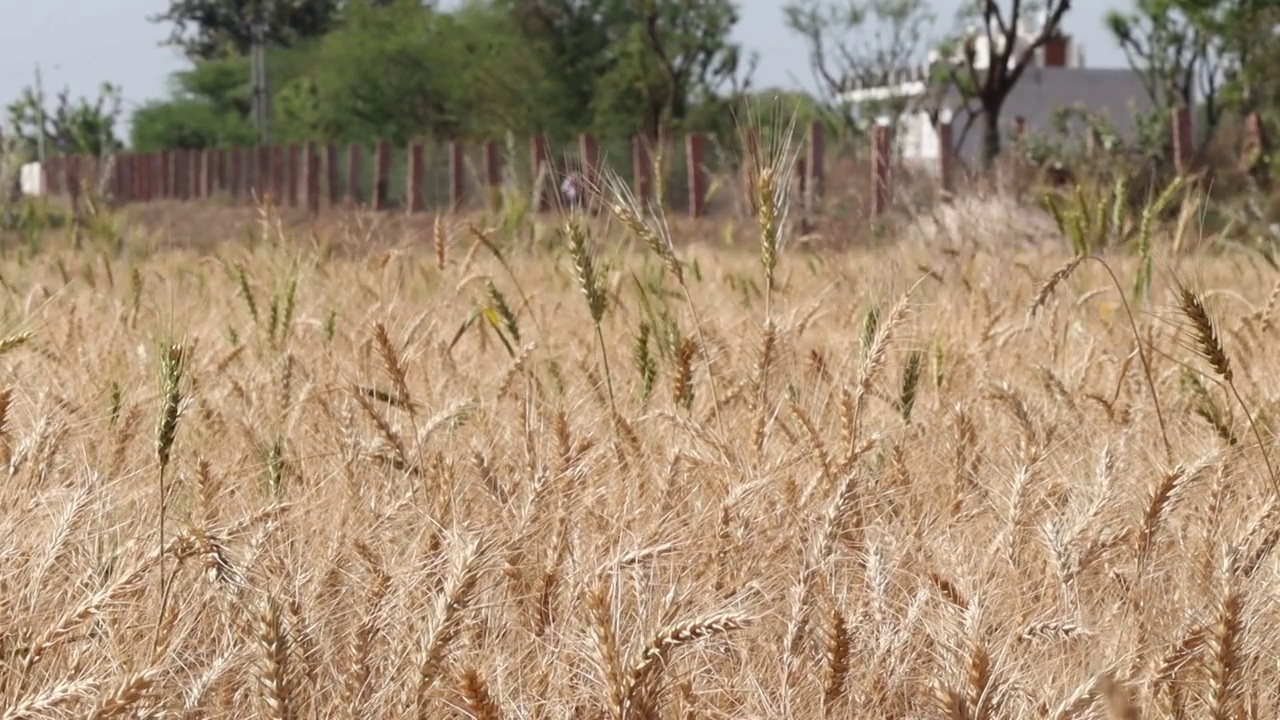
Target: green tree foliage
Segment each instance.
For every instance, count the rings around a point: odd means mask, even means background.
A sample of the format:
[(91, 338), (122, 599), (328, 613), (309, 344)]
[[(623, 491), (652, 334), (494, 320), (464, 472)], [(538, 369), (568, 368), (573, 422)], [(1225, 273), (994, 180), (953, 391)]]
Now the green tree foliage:
[(756, 58), (747, 56), (730, 37), (739, 17), (735, 0), (494, 0), (494, 6), (505, 10), (546, 68), (553, 118), (566, 134), (591, 129), (604, 134), (627, 134), (644, 131), (653, 138), (661, 125), (678, 126), (684, 122), (691, 105), (746, 91)]
[(1154, 107), (1150, 114), (1137, 118), (1140, 148), (1151, 158), (1167, 157), (1171, 150), (1170, 116), (1174, 107), (1202, 105), (1203, 126), (1207, 138), (1220, 122), (1223, 112), (1220, 96), (1222, 79), (1220, 55), (1213, 36), (1182, 9), (1180, 0), (1135, 0), (1133, 8), (1127, 12), (1114, 10), (1107, 14), (1107, 27), (1119, 43), (1131, 68), (1141, 77), (1145, 90)]
[(172, 25), (168, 44), (181, 48), (190, 60), (207, 60), (247, 54), (253, 41), (255, 20), (263, 23), (265, 41), (274, 45), (287, 46), (299, 40), (318, 37), (330, 29), (339, 12), (339, 0), (170, 0), (169, 8), (165, 12), (149, 17), (152, 22)]
[(546, 121), (567, 133), (583, 132), (592, 126), (593, 103), (599, 89), (600, 80), (617, 64), (617, 56), (622, 48), (617, 44), (622, 37), (612, 23), (611, 6), (616, 0), (493, 0), (491, 8), (507, 17), (526, 54), (549, 71), (542, 88), (544, 104), (549, 116)]
[(27, 158), (35, 157), (40, 139), (43, 133), (46, 154), (82, 154), (101, 156), (118, 150), (122, 146), (115, 133), (115, 127), (121, 115), (122, 107), (120, 88), (105, 82), (101, 87), (97, 98), (91, 101), (87, 98), (71, 99), (69, 90), (65, 89), (58, 94), (52, 107), (48, 106), (33, 87), (26, 87), (19, 98), (8, 106), (9, 125), (14, 128), (20, 151)]
[[(1275, 128), (1280, 122), (1275, 108), (1280, 107), (1280, 80), (1274, 69), (1280, 58), (1280, 43), (1274, 30), (1280, 22), (1280, 0), (1136, 0), (1129, 12), (1112, 12), (1108, 17), (1108, 26), (1125, 50), (1131, 66), (1141, 74), (1159, 114), (1139, 124), (1161, 141), (1160, 151), (1168, 151), (1168, 110), (1176, 105), (1194, 106), (1203, 143), (1209, 142), (1225, 119), (1259, 111), (1266, 127)], [(1269, 133), (1263, 133), (1263, 147), (1252, 149), (1262, 156), (1267, 155)]]
[[(729, 37), (738, 18), (735, 0), (464, 0), (446, 10), (420, 0), (334, 0), (334, 11), (324, 31), (300, 29), (270, 49), (268, 63), (272, 140), (283, 142), (310, 140), (365, 142), (383, 139), (399, 144), (421, 137), (476, 138), (542, 132), (562, 139), (590, 129), (602, 135), (623, 136), (665, 125), (676, 128), (691, 121), (713, 125), (733, 107), (733, 98), (747, 91), (753, 63)], [(199, 50), (192, 70), (176, 74), (172, 99), (140, 109), (133, 139), (140, 149), (170, 146), (193, 147), (250, 142), (250, 71), (238, 26), (248, 0), (174, 0), (176, 4), (215, 3), (236, 22), (217, 16), (217, 22), (189, 33), (193, 37), (231, 37), (218, 52)]]
[(527, 131), (543, 126), (548, 114), (540, 101), (545, 96), (546, 80), (540, 65), (524, 59), (512, 21), (488, 7), (474, 2), (453, 13), (442, 13), (409, 0), (399, 0), (383, 7), (352, 2), (343, 26), (324, 38), (314, 77), (318, 103), (319, 125), (315, 130), (328, 137), (344, 139), (385, 139), (399, 144), (418, 136), (455, 137), (497, 134), (506, 130)]
[(655, 61), (659, 71), (654, 78), (639, 86), (644, 89), (644, 110), (640, 129), (655, 138), (660, 127), (666, 121), (677, 123), (684, 120), (692, 103), (709, 100), (719, 91), (727, 88), (735, 94), (743, 91), (749, 82), (749, 69), (745, 80), (740, 78), (742, 50), (728, 39), (739, 18), (736, 3), (731, 0), (646, 0), (635, 4), (624, 2), (624, 7), (637, 13), (623, 12), (621, 16), (625, 27), (643, 26), (643, 35), (650, 58), (641, 62), (641, 68)]
[[(252, 99), (249, 58), (235, 55), (196, 63), (191, 68), (174, 74), (171, 80), (171, 97), (165, 100), (149, 102), (138, 108), (132, 118), (131, 145), (140, 152), (166, 148), (195, 148), (252, 144), (257, 140), (250, 116)], [(310, 72), (319, 51), (316, 41), (271, 50), (268, 56), (268, 85), (287, 94), (293, 84)], [(287, 136), (300, 132), (294, 119), (288, 116), (279, 129)]]
[(1275, 30), (1280, 20), (1280, 0), (1175, 0), (1175, 6), (1190, 19), (1192, 25), (1211, 39), (1211, 47), (1222, 60), (1224, 75), (1228, 82), (1226, 101), (1244, 112), (1257, 110), (1266, 85), (1277, 83), (1275, 68), (1267, 63), (1277, 42)]

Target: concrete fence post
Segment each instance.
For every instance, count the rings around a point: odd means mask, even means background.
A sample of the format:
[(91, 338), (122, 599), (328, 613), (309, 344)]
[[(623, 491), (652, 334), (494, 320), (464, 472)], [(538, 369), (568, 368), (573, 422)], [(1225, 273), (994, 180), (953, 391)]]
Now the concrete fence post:
[(420, 141), (409, 144), (406, 183), (406, 208), (408, 213), (418, 213), (424, 210), (423, 191), (424, 169), (424, 156), (423, 145)]
[(389, 200), (390, 143), (384, 140), (377, 142), (375, 150), (375, 179), (373, 191), (373, 200), (372, 205), (374, 210), (386, 210)]
[(271, 161), (271, 152), (269, 147), (261, 145), (254, 148), (255, 160), (252, 188), (257, 201), (262, 201), (270, 189)]
[(589, 186), (596, 186), (600, 160), (600, 153), (598, 140), (593, 134), (584, 133), (579, 135), (579, 160), (583, 177)]
[(153, 152), (147, 154), (143, 159), (143, 200), (149, 202), (155, 200), (158, 196), (160, 181), (160, 159), (158, 153)]
[(294, 208), (298, 206), (299, 198), (299, 188), (300, 164), (299, 148), (297, 144), (290, 144), (285, 148), (286, 158), (286, 187), (285, 192), (287, 207)]
[(58, 185), (58, 171), (56, 158), (48, 157), (42, 165), (42, 172), (44, 188), (45, 193), (49, 196), (55, 196), (59, 194)]
[(184, 154), (184, 200), (194, 200), (199, 198), (199, 185), (200, 171), (199, 162), (200, 154), (198, 150), (194, 149), (188, 149)]
[(686, 136), (686, 158), (689, 194), (689, 210), (691, 217), (696, 218), (702, 217), (705, 213), (705, 206), (707, 187), (707, 174), (705, 164), (705, 155), (706, 139), (705, 135), (698, 133), (692, 133)]
[(1264, 159), (1262, 154), (1264, 147), (1264, 139), (1262, 123), (1258, 112), (1252, 110), (1244, 117), (1244, 124), (1240, 146), (1240, 171), (1251, 175), (1258, 171)]
[(219, 148), (215, 155), (215, 175), (214, 180), (216, 192), (225, 193), (228, 189), (228, 174), (229, 156), (230, 152), (228, 148)]
[(954, 171), (954, 156), (955, 150), (953, 142), (953, 127), (950, 120), (938, 122), (937, 129), (938, 151), (938, 169), (939, 183), (944, 196), (954, 193), (953, 175)]
[(135, 153), (131, 159), (131, 191), (132, 199), (137, 202), (144, 202), (146, 198), (145, 184), (146, 178), (146, 171), (148, 155)]
[(304, 182), (307, 211), (313, 216), (318, 215), (320, 210), (320, 182), (319, 159), (314, 142), (306, 142), (303, 148)]
[(188, 154), (189, 160), (188, 176), (189, 178), (189, 197), (194, 200), (202, 198), (202, 185), (203, 167), (202, 162), (204, 154), (202, 150), (198, 149), (191, 149)]
[(199, 200), (202, 196), (202, 189), (204, 168), (202, 163), (203, 157), (203, 150), (193, 148), (188, 151), (188, 172), (189, 182), (188, 195), (190, 200)]
[(160, 178), (159, 195), (160, 199), (167, 201), (174, 199), (174, 164), (175, 162), (174, 151), (169, 150), (161, 151), (160, 162), (160, 170), (161, 174)]
[(284, 205), (286, 190), (286, 155), (284, 146), (271, 146), (269, 155), (270, 159), (270, 191), (273, 207), (280, 207)]
[(588, 196), (595, 194), (594, 188), (598, 187), (598, 179), (601, 160), (598, 139), (592, 133), (584, 133), (579, 135), (579, 161), (582, 180), (577, 201), (581, 206), (593, 214), (599, 210), (599, 202), (594, 198)]
[(652, 191), (652, 166), (646, 137), (642, 135), (636, 135), (632, 139), (633, 183), (633, 192), (635, 196), (642, 204), (646, 203), (651, 199)]
[(178, 149), (173, 156), (174, 165), (173, 178), (174, 182), (173, 189), (173, 197), (180, 201), (187, 201), (188, 195), (190, 174), (189, 165), (189, 149)]
[(117, 153), (114, 157), (114, 163), (112, 167), (111, 196), (118, 202), (128, 202), (129, 198), (128, 172), (130, 153)]
[(1192, 172), (1194, 151), (1193, 128), (1191, 110), (1185, 106), (1175, 108), (1172, 117), (1172, 126), (1171, 130), (1173, 145), (1175, 168), (1179, 174), (1187, 174)]
[(131, 201), (140, 201), (144, 199), (142, 188), (143, 176), (145, 164), (143, 161), (146, 156), (136, 153), (131, 153), (129, 161), (129, 196)]
[(170, 201), (180, 199), (181, 150), (170, 150), (163, 153), (164, 163), (164, 178), (163, 199)]
[(228, 189), (231, 200), (237, 202), (243, 188), (244, 176), (243, 153), (242, 149), (238, 146), (230, 148), (230, 164), (228, 182)]
[(176, 200), (183, 201), (186, 199), (187, 161), (186, 149), (179, 149), (174, 151), (171, 157), (172, 162), (171, 179), (171, 197)]
[(873, 161), (872, 166), (873, 202), (871, 210), (872, 219), (878, 218), (888, 210), (891, 193), (891, 132), (889, 124), (885, 122), (877, 122), (872, 133), (872, 151)]
[(448, 144), (449, 168), (449, 199), (451, 210), (458, 211), (465, 201), (465, 147), (461, 141), (453, 140)]
[(532, 182), (535, 188), (536, 197), (534, 199), (535, 211), (542, 212), (549, 210), (551, 190), (550, 186), (554, 184), (553, 174), (550, 166), (548, 142), (544, 135), (536, 134), (530, 140)]
[(179, 201), (185, 201), (187, 197), (187, 188), (189, 176), (188, 161), (188, 151), (184, 149), (177, 149), (172, 155), (172, 198)]
[(205, 148), (202, 152), (202, 163), (204, 176), (201, 194), (203, 198), (209, 198), (213, 196), (217, 190), (217, 162), (220, 157), (220, 152), (212, 148)]
[(823, 197), (825, 190), (825, 127), (820, 121), (813, 121), (810, 125), (808, 135), (807, 161), (806, 175), (808, 179), (808, 192), (807, 199), (811, 205)]
[(338, 162), (338, 149), (336, 145), (328, 142), (325, 146), (324, 155), (324, 163), (329, 207), (337, 207), (341, 202), (341, 181)]
[(346, 186), (346, 201), (353, 206), (357, 206), (362, 202), (361, 188), (362, 166), (362, 148), (353, 142), (348, 148), (348, 156)]
[(129, 163), (130, 153), (118, 152), (114, 156), (114, 162), (112, 166), (112, 176), (110, 187), (112, 199), (122, 204), (129, 201), (131, 194), (131, 189), (129, 177)]
[(80, 156), (67, 156), (65, 160), (64, 171), (65, 169), (65, 186), (67, 187), (73, 213), (78, 212), (80, 196), (81, 196), (81, 180)]
[(173, 172), (174, 154), (172, 150), (166, 149), (161, 151), (160, 156), (160, 174), (158, 192), (159, 198), (165, 200), (169, 200), (173, 198)]
[(501, 174), (501, 164), (498, 142), (490, 140), (484, 143), (482, 153), (482, 160), (485, 185), (491, 189), (500, 186), (502, 181)]
[(168, 185), (168, 154), (164, 151), (152, 154), (150, 160), (151, 170), (150, 168), (149, 200), (166, 200)]

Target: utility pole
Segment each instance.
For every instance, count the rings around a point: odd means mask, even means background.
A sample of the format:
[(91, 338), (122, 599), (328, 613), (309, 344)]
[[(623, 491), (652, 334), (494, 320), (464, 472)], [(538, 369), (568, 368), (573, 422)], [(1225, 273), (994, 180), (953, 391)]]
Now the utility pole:
[(254, 123), (258, 133), (260, 145), (265, 146), (269, 145), (269, 95), (267, 83), (266, 52), (266, 25), (262, 5), (264, 0), (259, 0), (254, 5), (254, 15), (252, 27), (251, 66), (251, 80), (253, 99), (253, 111)]

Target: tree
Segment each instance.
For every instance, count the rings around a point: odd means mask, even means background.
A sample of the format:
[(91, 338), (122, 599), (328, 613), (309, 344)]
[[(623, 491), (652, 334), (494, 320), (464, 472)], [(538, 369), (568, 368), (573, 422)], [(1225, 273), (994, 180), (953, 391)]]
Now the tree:
[[(1280, 82), (1276, 81), (1275, 62), (1280, 59), (1280, 43), (1275, 32), (1280, 19), (1280, 0), (1136, 0), (1136, 12), (1128, 14), (1113, 13), (1108, 19), (1112, 32), (1121, 42), (1133, 66), (1141, 72), (1154, 101), (1161, 110), (1178, 103), (1201, 108), (1197, 116), (1205, 130), (1203, 142), (1211, 141), (1214, 131), (1230, 113), (1240, 118), (1257, 111), (1273, 127), (1279, 119), (1272, 114), (1280, 95)], [(1268, 133), (1262, 133), (1260, 147), (1251, 148), (1258, 160), (1269, 155)]]
[(661, 126), (685, 120), (691, 103), (701, 103), (722, 93), (735, 94), (747, 90), (755, 56), (747, 56), (729, 39), (738, 18), (736, 0), (493, 0), (514, 19), (519, 32), (544, 65), (553, 113), (564, 132), (577, 132), (591, 128), (603, 133), (629, 134), (640, 130), (655, 138)]
[[(990, 168), (1001, 149), (1000, 117), (1004, 103), (1036, 56), (1036, 52), (1053, 39), (1059, 37), (1062, 19), (1071, 7), (1071, 0), (1045, 0), (1040, 14), (1042, 22), (1029, 37), (1022, 34), (1026, 17), (1033, 9), (1033, 0), (979, 0), (966, 6), (960, 16), (961, 20), (981, 20), (981, 29), (952, 40), (950, 47), (960, 50), (959, 57), (949, 64), (945, 72), (949, 80), (965, 98), (972, 97), (978, 105), (976, 117), (981, 118), (983, 135), (982, 156), (984, 166)], [(986, 57), (979, 56), (977, 39), (985, 39)]]
[(637, 4), (623, 3), (629, 7), (639, 7), (638, 17), (634, 18), (642, 27), (645, 44), (658, 70), (657, 83), (647, 85), (644, 101), (643, 127), (649, 138), (657, 138), (665, 120), (678, 121), (684, 119), (693, 96), (712, 94), (729, 84), (735, 92), (745, 91), (755, 60), (750, 61), (746, 80), (738, 78), (742, 56), (740, 46), (729, 41), (729, 37), (739, 18), (736, 4), (731, 0), (643, 0)]
[[(191, 68), (175, 73), (170, 80), (170, 98), (146, 103), (135, 111), (132, 121), (132, 146), (142, 151), (170, 148), (195, 149), (209, 147), (255, 144), (258, 140), (251, 118), (252, 96), (248, 57), (236, 56), (195, 62)], [(306, 41), (287, 48), (273, 48), (268, 53), (268, 85), (279, 93), (291, 88), (315, 68), (319, 51), (316, 41)], [(298, 123), (296, 118), (287, 115), (279, 121), (288, 137)], [(287, 111), (295, 105), (285, 102)]]
[(617, 63), (617, 34), (611, 23), (610, 10), (612, 0), (495, 0), (494, 7), (507, 15), (526, 47), (526, 57), (535, 57), (547, 74), (546, 101), (555, 126), (571, 133), (586, 131), (592, 123), (592, 107), (600, 81)]
[(1259, 109), (1259, 93), (1261, 86), (1274, 82), (1274, 66), (1267, 63), (1268, 49), (1276, 44), (1276, 29), (1280, 19), (1280, 0), (1177, 0), (1175, 4), (1197, 29), (1209, 37), (1214, 50), (1220, 59), (1227, 80), (1230, 101), (1243, 114)]
[(190, 60), (206, 60), (246, 54), (253, 44), (255, 20), (263, 23), (264, 41), (272, 45), (287, 46), (301, 39), (320, 37), (331, 28), (339, 11), (338, 0), (170, 0), (168, 11), (149, 17), (152, 22), (173, 25), (167, 44), (181, 48)]
[[(803, 37), (808, 44), (810, 66), (822, 94), (831, 107), (839, 108), (848, 126), (856, 126), (862, 118), (841, 97), (851, 81), (860, 81), (865, 84), (882, 84), (890, 81), (894, 74), (921, 61), (921, 48), (930, 27), (937, 20), (927, 0), (795, 0), (784, 8), (785, 22), (790, 29)], [(912, 98), (900, 96), (888, 100), (883, 106), (873, 108), (873, 112), (882, 110), (894, 118), (905, 112), (912, 102)]]
[(380, 7), (352, 4), (342, 27), (325, 37), (314, 74), (320, 118), (319, 131), (329, 137), (347, 140), (385, 139), (399, 144), (422, 136), (459, 137), (470, 134), (494, 136), (509, 130), (526, 133), (544, 124), (549, 112), (538, 103), (544, 87), (540, 64), (528, 60), (509, 19), (485, 6), (472, 4), (455, 13), (442, 13), (410, 0), (402, 0)]
[(1164, 155), (1170, 140), (1168, 125), (1172, 110), (1178, 106), (1194, 107), (1202, 102), (1206, 142), (1221, 119), (1223, 110), (1218, 98), (1222, 83), (1221, 61), (1214, 38), (1182, 10), (1178, 0), (1136, 0), (1134, 9), (1130, 12), (1111, 11), (1107, 16), (1107, 26), (1122, 48), (1130, 66), (1141, 78), (1145, 91), (1155, 107), (1153, 121), (1144, 124), (1153, 127), (1159, 152)]
[(47, 155), (68, 154), (83, 154), (98, 157), (117, 151), (121, 145), (115, 134), (115, 127), (120, 117), (122, 109), (120, 88), (109, 83), (103, 83), (96, 99), (91, 102), (84, 96), (72, 102), (69, 89), (64, 89), (57, 96), (52, 111), (45, 107), (40, 93), (30, 87), (25, 88), (19, 98), (8, 106), (9, 120), (25, 156), (35, 157), (42, 134)]

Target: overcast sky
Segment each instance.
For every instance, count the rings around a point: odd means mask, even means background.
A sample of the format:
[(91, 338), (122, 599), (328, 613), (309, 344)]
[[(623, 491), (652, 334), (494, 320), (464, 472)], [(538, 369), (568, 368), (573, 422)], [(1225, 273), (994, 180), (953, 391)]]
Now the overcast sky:
[[(169, 0), (0, 0), (4, 19), (0, 29), (0, 102), (6, 106), (32, 81), (35, 65), (40, 62), (48, 94), (69, 86), (73, 95), (94, 95), (100, 83), (108, 80), (122, 87), (128, 114), (137, 103), (166, 95), (168, 75), (185, 64), (175, 50), (158, 45), (167, 34), (167, 28), (147, 21), (148, 16), (165, 10)], [(756, 78), (756, 87), (810, 87), (811, 79), (804, 42), (785, 29), (782, 19), (783, 0), (740, 0), (742, 18), (736, 34), (742, 45), (761, 54)], [(1106, 9), (1130, 0), (1076, 0), (1065, 27), (1083, 45), (1089, 66), (1124, 66), (1124, 57), (1102, 25)], [(934, 4), (941, 30), (950, 28), (960, 0), (940, 0)]]

